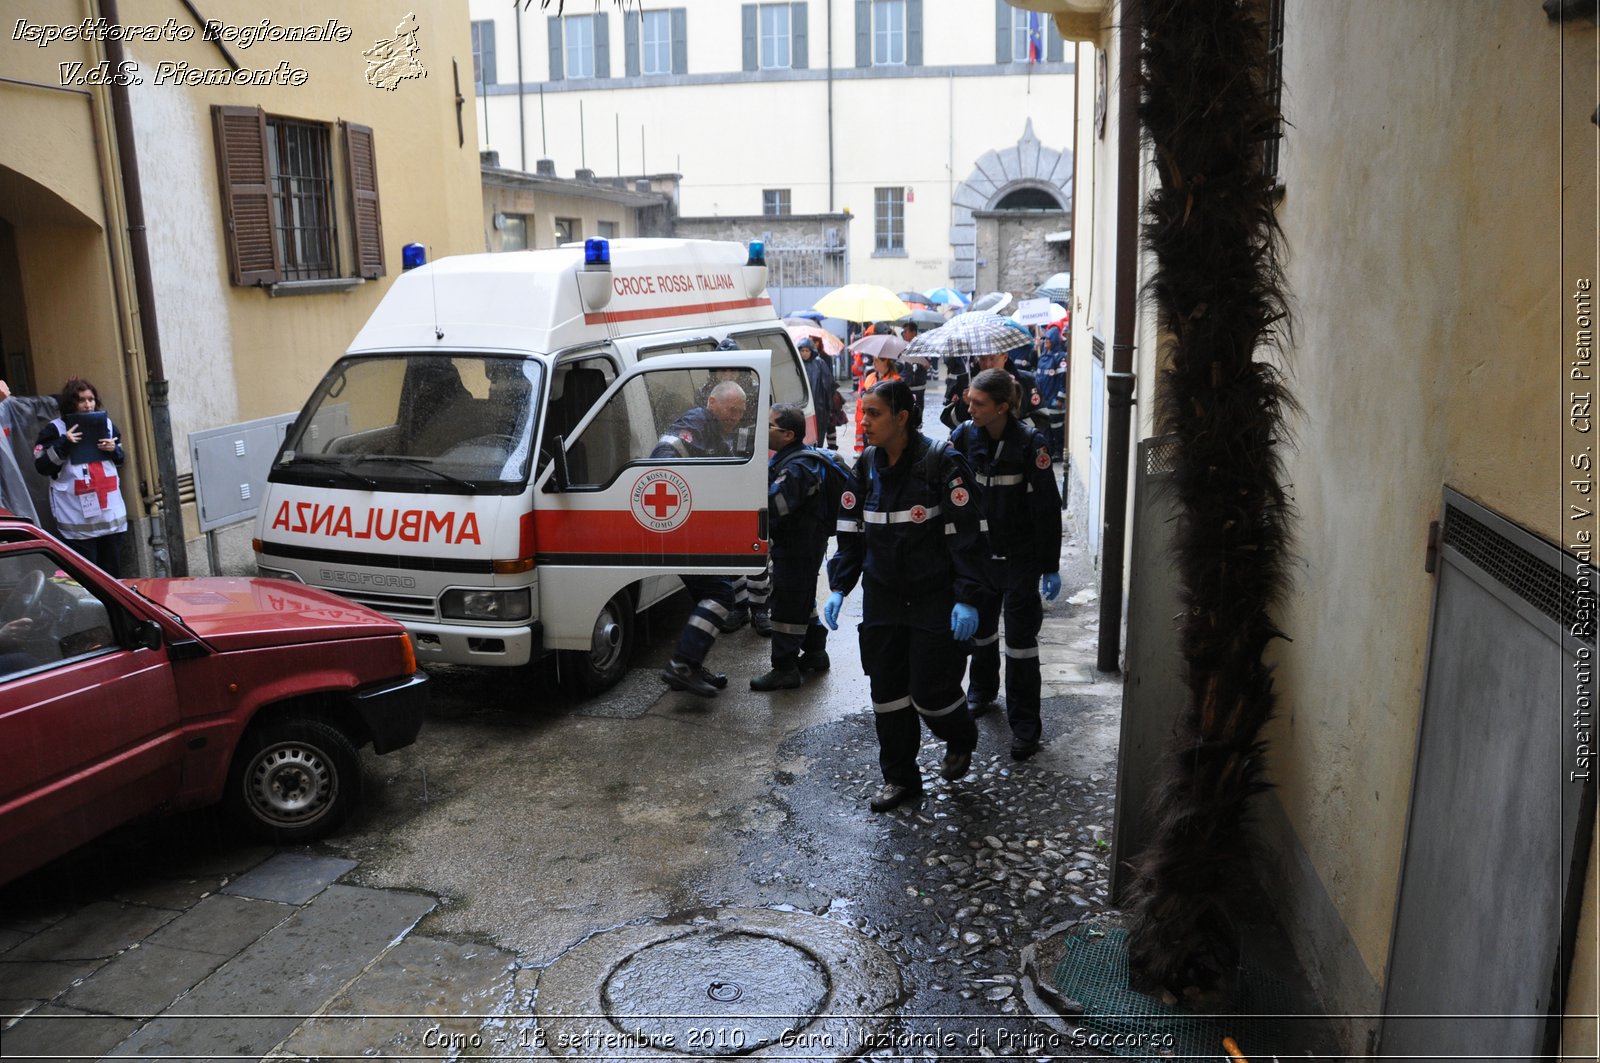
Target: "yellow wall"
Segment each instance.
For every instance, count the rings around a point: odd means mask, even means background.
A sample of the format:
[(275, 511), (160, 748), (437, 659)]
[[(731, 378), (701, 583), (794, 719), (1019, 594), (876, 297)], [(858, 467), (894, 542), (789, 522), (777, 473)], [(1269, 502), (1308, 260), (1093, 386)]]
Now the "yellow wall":
[[(296, 410), (330, 362), (342, 352), (401, 269), (402, 245), (420, 241), (432, 257), (482, 250), (480, 190), (475, 121), (470, 104), (461, 109), (464, 137), (458, 137), (452, 59), (465, 64), (470, 85), (471, 50), (465, 9), (446, 0), (390, 5), (306, 2), (275, 3), (269, 12), (273, 25), (320, 24), (335, 18), (352, 32), (349, 41), (232, 43), (226, 47), (245, 68), (276, 68), (284, 62), (307, 73), (302, 85), (178, 87), (153, 83), (161, 61), (213, 67), (225, 62), (216, 46), (202, 41), (143, 43), (128, 48), (149, 80), (131, 91), (140, 144), (164, 355), (172, 385), (173, 418), (180, 443), (187, 432)], [(232, 286), (227, 264), (210, 106), (259, 106), (270, 114), (319, 123), (351, 122), (373, 128), (387, 276), (348, 291), (274, 298), (261, 288)], [(364, 50), (391, 36), (406, 12), (415, 12), (424, 78), (402, 81), (391, 91), (367, 83)], [(342, 136), (336, 130), (331, 140), (342, 274), (353, 273)], [(125, 0), (121, 8), (126, 22), (189, 18), (177, 0)], [(231, 24), (260, 24), (264, 9), (248, 0), (218, 0), (203, 7), (206, 17)], [(187, 449), (180, 446), (179, 470), (188, 471)]]

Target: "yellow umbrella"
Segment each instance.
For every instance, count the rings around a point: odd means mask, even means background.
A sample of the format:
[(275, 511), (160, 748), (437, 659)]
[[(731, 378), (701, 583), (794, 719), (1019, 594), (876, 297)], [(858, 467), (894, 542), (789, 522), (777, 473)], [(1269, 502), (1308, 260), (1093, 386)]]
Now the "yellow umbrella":
[(814, 304), (813, 309), (827, 316), (853, 322), (869, 322), (898, 319), (910, 313), (910, 309), (893, 291), (878, 285), (856, 283), (843, 286), (828, 293)]

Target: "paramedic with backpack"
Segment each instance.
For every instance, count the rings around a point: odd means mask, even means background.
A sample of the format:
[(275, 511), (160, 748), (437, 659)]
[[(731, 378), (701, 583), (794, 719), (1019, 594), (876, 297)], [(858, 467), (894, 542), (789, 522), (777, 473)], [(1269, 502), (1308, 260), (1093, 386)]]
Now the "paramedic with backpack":
[(804, 443), (805, 417), (803, 409), (790, 403), (772, 406), (769, 416), (769, 448), (776, 452), (769, 462), (769, 507), (772, 578), (771, 605), (771, 672), (751, 679), (749, 686), (757, 692), (800, 687), (804, 672), (827, 671), (830, 663), (825, 647), (827, 632), (818, 619), (815, 598), (817, 580), (836, 513), (830, 512), (829, 473), (832, 459)]
[(986, 550), (975, 484), (965, 460), (945, 442), (935, 442), (908, 427), (915, 399), (909, 385), (898, 379), (881, 383), (862, 396), (864, 432), (869, 445), (856, 469), (854, 489), (841, 498), (837, 528), (838, 550), (827, 566), (831, 594), (823, 613), (829, 627), (836, 630), (844, 597), (859, 581), (865, 585), (860, 641), (861, 661), (869, 677), (884, 785), (870, 801), (871, 810), (882, 813), (923, 795), (918, 758), (921, 718), (948, 746), (939, 774), (953, 782), (967, 774), (977, 737), (961, 685), (967, 650), (963, 644), (976, 632)]
[(1060, 499), (1044, 434), (1012, 416), (1018, 400), (1018, 384), (1004, 369), (990, 368), (976, 375), (964, 396), (971, 416), (954, 430), (949, 441), (966, 458), (982, 490), (980, 499), (992, 554), (985, 565), (985, 592), (981, 599), (967, 695), (967, 707), (974, 718), (994, 708), (1000, 669), (999, 622), (1004, 617), (1005, 688), (1007, 717), (1012, 734), (1011, 757), (1024, 761), (1039, 751), (1041, 734), (1040, 707), (1041, 675), (1037, 637), (1042, 623), (1041, 584), (1045, 599), (1053, 600), (1060, 592), (1059, 561), (1062, 530)]

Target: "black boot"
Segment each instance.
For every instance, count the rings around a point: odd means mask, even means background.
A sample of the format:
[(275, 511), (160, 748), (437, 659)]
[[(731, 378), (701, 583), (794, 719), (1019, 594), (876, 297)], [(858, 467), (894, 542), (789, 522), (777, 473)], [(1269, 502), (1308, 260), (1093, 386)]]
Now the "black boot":
[(790, 659), (782, 662), (775, 662), (771, 671), (750, 680), (750, 689), (758, 691), (767, 691), (798, 688), (802, 685), (803, 678), (794, 660)]
[(716, 686), (701, 674), (702, 670), (700, 666), (673, 658), (658, 674), (670, 687), (706, 698), (715, 697), (718, 691)]

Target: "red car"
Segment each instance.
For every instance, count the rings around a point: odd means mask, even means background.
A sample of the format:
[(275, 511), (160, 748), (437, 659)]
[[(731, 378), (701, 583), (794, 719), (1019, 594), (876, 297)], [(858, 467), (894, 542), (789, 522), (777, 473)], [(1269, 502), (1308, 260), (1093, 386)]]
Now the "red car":
[(392, 619), (326, 592), (275, 579), (223, 578), (115, 580), (39, 528), (0, 511), (0, 882), (10, 880), (126, 821), (157, 810), (174, 811), (222, 801), (243, 824), (266, 839), (291, 844), (323, 836), (339, 825), (360, 797), (360, 746), (385, 754), (415, 741), (429, 694), (406, 632)]

